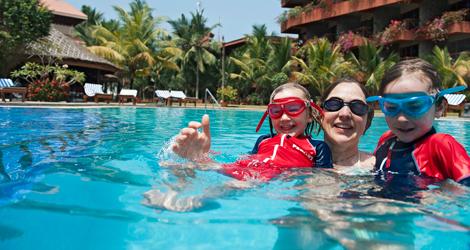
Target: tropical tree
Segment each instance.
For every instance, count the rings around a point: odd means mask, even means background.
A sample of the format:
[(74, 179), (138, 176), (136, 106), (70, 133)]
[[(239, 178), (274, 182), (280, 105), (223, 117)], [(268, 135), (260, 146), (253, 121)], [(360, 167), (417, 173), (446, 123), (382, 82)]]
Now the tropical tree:
[(26, 55), (25, 51), (27, 47), (31, 42), (36, 41), (48, 35), (49, 33), (52, 16), (50, 12), (44, 7), (40, 5), (38, 0), (0, 0), (0, 62), (0, 75), (5, 76), (15, 67), (25, 59)]
[(390, 68), (397, 62), (399, 58), (397, 54), (393, 53), (384, 58), (381, 56), (383, 47), (378, 47), (373, 44), (367, 41), (366, 44), (359, 47), (359, 51), (357, 56), (351, 52), (348, 55), (347, 60), (353, 64), (355, 70), (353, 71), (355, 72), (353, 76), (360, 82), (364, 84), (369, 90), (371, 94), (377, 94), (380, 84), (385, 72)]
[(450, 55), (446, 47), (442, 49), (437, 46), (433, 48), (432, 54), (426, 58), (436, 69), (440, 76), (442, 82), (441, 84), (442, 88), (449, 88), (454, 87), (458, 85), (468, 86), (467, 81), (464, 79), (469, 76), (470, 66), (470, 56), (466, 53), (462, 53), (454, 60)]
[(333, 45), (325, 38), (321, 38), (314, 41), (310, 41), (299, 50), (296, 56), (292, 57), (286, 67), (300, 66), (300, 71), (296, 71), (292, 73), (299, 83), (312, 86), (321, 96), (329, 84), (337, 78), (347, 75), (351, 75), (353, 70), (351, 63), (345, 60), (341, 52), (341, 48), (337, 45)]
[(107, 59), (120, 66), (121, 70), (119, 73), (124, 82), (128, 84), (130, 88), (133, 88), (134, 83), (138, 78), (141, 84), (145, 78), (149, 76), (153, 67), (157, 60), (161, 59), (156, 56), (157, 48), (157, 41), (161, 36), (165, 36), (166, 32), (162, 29), (158, 28), (158, 24), (162, 22), (163, 18), (159, 17), (155, 18), (151, 15), (152, 10), (146, 2), (141, 0), (134, 0), (130, 5), (130, 10), (129, 12), (118, 6), (114, 6), (115, 11), (117, 12), (120, 25), (118, 28), (112, 26), (117, 22), (111, 22), (106, 25), (100, 24), (93, 26), (92, 37), (98, 41), (99, 45), (89, 46), (88, 49), (94, 53)]
[(266, 103), (273, 88), (287, 81), (290, 68), (284, 66), (289, 62), (291, 55), (291, 41), (287, 38), (277, 39), (274, 35), (268, 36), (266, 26), (264, 25), (254, 25), (252, 35), (246, 36), (246, 45), (239, 51), (233, 54), (230, 58), (231, 67), (229, 67), (230, 79), (235, 81), (241, 95), (241, 97), (252, 103)]
[[(188, 20), (183, 13), (180, 18), (176, 20), (171, 20), (168, 22), (174, 30), (173, 34), (174, 34), (177, 46), (182, 49), (183, 53), (182, 69), (192, 71), (195, 73), (196, 82), (195, 85), (195, 95), (197, 99), (199, 95), (199, 89), (200, 73), (204, 73), (207, 66), (215, 65), (217, 60), (215, 55), (217, 52), (211, 46), (211, 38), (212, 34), (211, 32), (218, 24), (209, 27), (206, 24), (207, 20), (203, 15), (203, 10), (195, 13), (191, 13), (191, 20)], [(181, 76), (184, 78), (184, 71)]]

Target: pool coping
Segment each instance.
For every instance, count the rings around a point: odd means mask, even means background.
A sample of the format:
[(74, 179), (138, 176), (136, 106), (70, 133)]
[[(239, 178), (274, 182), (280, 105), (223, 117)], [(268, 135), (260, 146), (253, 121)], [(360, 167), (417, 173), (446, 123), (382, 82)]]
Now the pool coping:
[[(28, 101), (23, 102), (0, 102), (0, 108), (4, 107), (17, 108), (62, 108), (66, 109), (83, 108), (172, 108), (195, 109), (222, 110), (237, 110), (260, 111), (266, 111), (266, 105), (252, 106), (246, 106), (230, 105), (227, 107), (217, 107), (213, 104), (205, 105), (199, 102), (196, 107), (192, 106), (167, 106), (163, 104), (147, 103), (137, 103), (136, 105), (132, 105), (132, 103), (125, 103), (121, 104), (117, 103), (95, 103), (91, 102), (87, 103), (81, 102), (46, 102)], [(451, 115), (445, 117), (437, 118), (437, 120), (466, 121), (470, 121), (470, 118), (459, 117), (455, 115)], [(376, 117), (384, 117), (383, 113), (377, 110), (374, 115)]]

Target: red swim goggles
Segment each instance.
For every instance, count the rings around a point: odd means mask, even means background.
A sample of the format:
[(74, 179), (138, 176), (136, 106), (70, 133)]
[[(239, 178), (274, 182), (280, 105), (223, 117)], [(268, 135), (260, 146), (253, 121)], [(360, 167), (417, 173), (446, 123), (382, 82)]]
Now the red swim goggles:
[(272, 103), (268, 104), (268, 107), (261, 119), (256, 128), (256, 132), (258, 132), (264, 121), (268, 115), (272, 119), (277, 119), (281, 117), (285, 113), (291, 117), (295, 117), (301, 114), (307, 107), (311, 107), (315, 109), (323, 116), (323, 112), (321, 108), (316, 104), (312, 101), (307, 101), (297, 97), (290, 97), (286, 98), (274, 99)]

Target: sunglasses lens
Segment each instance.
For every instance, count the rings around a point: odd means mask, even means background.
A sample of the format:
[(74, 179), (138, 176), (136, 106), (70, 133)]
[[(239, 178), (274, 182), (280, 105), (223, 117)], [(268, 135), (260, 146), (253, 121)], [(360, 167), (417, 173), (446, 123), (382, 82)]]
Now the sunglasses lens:
[(326, 111), (334, 112), (340, 110), (344, 105), (343, 101), (339, 99), (333, 98), (326, 101), (325, 101), (323, 106)]
[(352, 101), (350, 104), (351, 111), (355, 114), (359, 116), (361, 116), (365, 115), (368, 111), (369, 108), (367, 104), (361, 101), (355, 100), (357, 101)]

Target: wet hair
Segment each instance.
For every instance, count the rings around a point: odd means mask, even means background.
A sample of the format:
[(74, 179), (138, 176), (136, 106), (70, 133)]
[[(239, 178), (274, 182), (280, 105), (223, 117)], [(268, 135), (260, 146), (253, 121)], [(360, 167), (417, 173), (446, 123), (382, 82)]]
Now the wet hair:
[(419, 74), (422, 77), (431, 82), (431, 89), (439, 90), (440, 88), (441, 80), (438, 73), (435, 68), (431, 64), (424, 60), (419, 58), (409, 59), (401, 61), (397, 63), (393, 66), (385, 73), (380, 85), (379, 92), (380, 96), (384, 94), (385, 89), (390, 83), (403, 76), (408, 75), (415, 73)]
[[(316, 134), (318, 134), (321, 128), (321, 122), (322, 118), (320, 113), (315, 109), (308, 105), (309, 115), (312, 119), (312, 122), (308, 123), (306, 128), (304, 132), (305, 135), (311, 136), (312, 132), (316, 130)], [(289, 82), (279, 86), (275, 89), (273, 91), (270, 97), (270, 104), (273, 101), (275, 96), (279, 93), (287, 89), (296, 89), (300, 90), (303, 94), (304, 95), (302, 97), (306, 100), (310, 102), (311, 100), (311, 96), (309, 92), (306, 88), (299, 84), (294, 82)], [(271, 119), (269, 118), (270, 129), (271, 135), (274, 135), (274, 133)]]
[[(339, 79), (335, 81), (327, 87), (320, 99), (323, 107), (324, 100), (325, 102), (327, 98), (330, 94), (339, 84), (344, 83), (353, 83), (359, 87), (363, 93), (366, 98), (370, 95), (364, 85), (357, 81), (356, 79), (348, 77), (344, 77)], [(373, 117), (374, 117), (374, 110), (369, 104), (369, 107), (367, 115), (366, 126), (364, 131), (364, 135), (365, 133), (371, 125)]]

